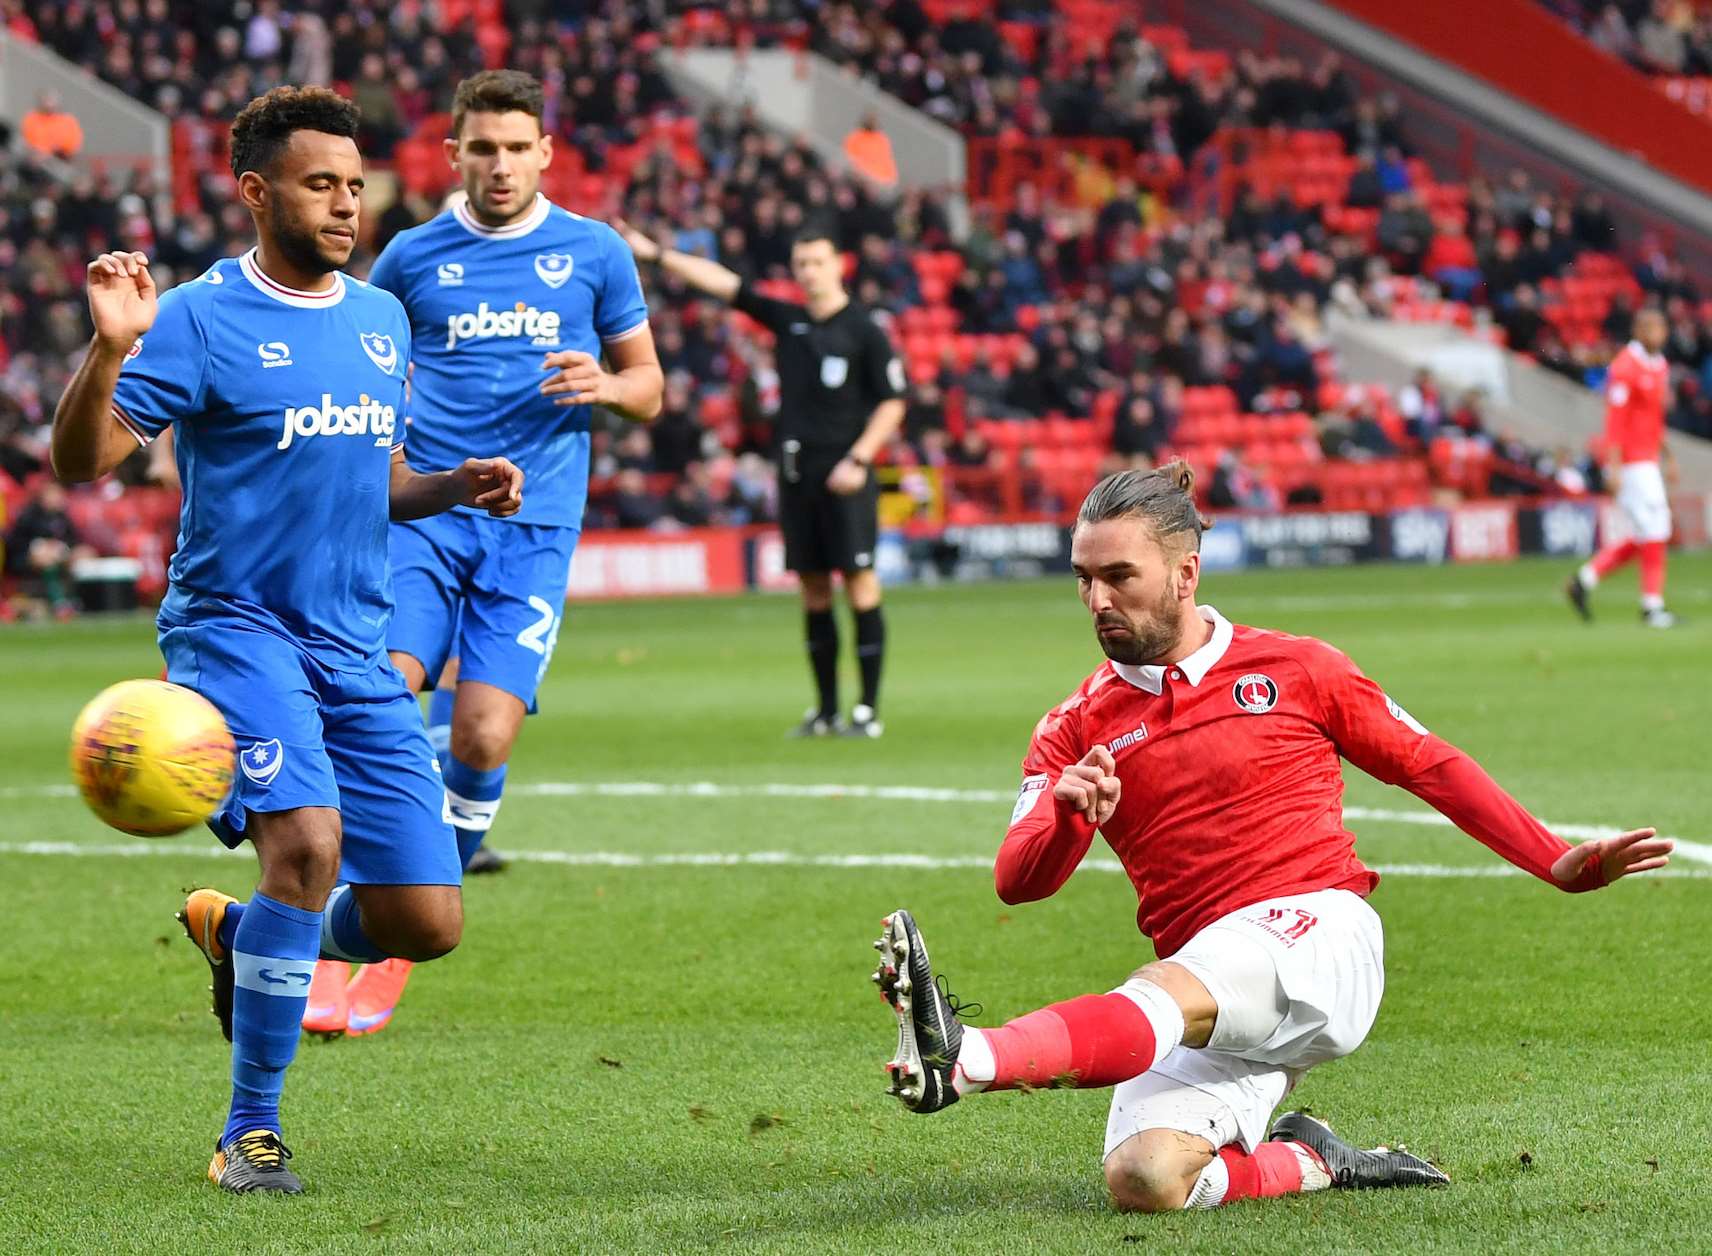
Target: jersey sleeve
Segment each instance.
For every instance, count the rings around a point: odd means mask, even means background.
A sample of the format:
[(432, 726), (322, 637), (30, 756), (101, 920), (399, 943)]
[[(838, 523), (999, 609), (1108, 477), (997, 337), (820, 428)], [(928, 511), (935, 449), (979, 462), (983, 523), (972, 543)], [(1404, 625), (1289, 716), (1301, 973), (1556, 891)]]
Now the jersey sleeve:
[(1551, 876), (1550, 867), (1569, 847), (1504, 790), (1466, 753), (1431, 733), (1339, 651), (1319, 643), (1309, 662), (1313, 686), (1321, 707), (1323, 726), (1341, 755), (1376, 779), (1407, 789), (1508, 862), (1561, 889), (1576, 891), (1597, 888), (1601, 883), (1596, 860), (1574, 884), (1564, 885)]
[(412, 350), (413, 340), (410, 320), (401, 309), (398, 321), (398, 360), (401, 365), (401, 377), (397, 395), (396, 412), (398, 417), (391, 446), (395, 452), (405, 446), (410, 420), (410, 407), (412, 396), (411, 377), (413, 369)]
[(806, 320), (807, 314), (805, 309), (792, 303), (764, 296), (745, 283), (739, 289), (732, 302), (734, 308), (750, 316), (776, 334), (783, 334), (790, 322)]
[(1606, 384), (1606, 399), (1605, 434), (1608, 444), (1615, 450), (1623, 449), (1627, 444), (1631, 422), (1631, 408), (1634, 395), (1634, 382), (1630, 356), (1624, 352), (1613, 361)]
[(1051, 796), (1066, 766), (1077, 762), (1085, 755), (1078, 709), (1061, 707), (1047, 714), (1037, 726), (1022, 765), (1023, 778), (1011, 820), (995, 862), (995, 887), (999, 897), (1009, 904), (1048, 898), (1064, 884), (1089, 850), (1096, 828), (1079, 812)]
[(869, 317), (864, 334), (863, 370), (868, 391), (875, 405), (904, 396), (907, 390), (907, 378), (903, 362), (883, 329)]
[(617, 232), (607, 227), (605, 234), (606, 244), (602, 282), (595, 309), (595, 330), (603, 343), (621, 340), (643, 329), (648, 324), (648, 312), (637, 267), (631, 252)]
[(209, 356), (205, 335), (186, 297), (187, 284), (161, 295), (154, 324), (135, 344), (123, 366), (115, 388), (113, 406), (115, 417), (144, 445), (173, 423), (200, 412), (204, 403)]

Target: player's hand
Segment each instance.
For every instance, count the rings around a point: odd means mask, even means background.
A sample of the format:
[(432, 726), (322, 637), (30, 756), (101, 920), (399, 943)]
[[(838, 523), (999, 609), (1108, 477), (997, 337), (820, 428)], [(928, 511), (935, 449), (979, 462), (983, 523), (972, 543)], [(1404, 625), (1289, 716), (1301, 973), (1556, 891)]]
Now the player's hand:
[(1079, 763), (1066, 767), (1052, 791), (1055, 800), (1067, 803), (1082, 813), (1089, 822), (1097, 826), (1106, 822), (1113, 813), (1121, 795), (1121, 781), (1115, 776), (1115, 759), (1104, 744), (1093, 746)]
[(620, 218), (612, 220), (611, 224), (631, 249), (634, 256), (640, 262), (652, 264), (658, 262), (662, 249), (658, 243)]
[(1656, 829), (1650, 827), (1628, 831), (1613, 837), (1590, 840), (1573, 847), (1555, 861), (1550, 870), (1554, 879), (1563, 884), (1573, 884), (1590, 864), (1598, 862), (1603, 883), (1607, 885), (1625, 876), (1665, 867), (1674, 844), (1670, 839), (1656, 837)]
[(470, 458), (452, 472), (458, 492), (457, 504), (485, 509), (492, 517), (506, 517), (517, 513), (522, 503), (523, 471), (505, 457), (490, 458)]
[(867, 485), (869, 470), (849, 457), (844, 457), (836, 464), (826, 478), (825, 484), (828, 490), (840, 496), (848, 496), (860, 491)]
[(89, 304), (97, 338), (112, 347), (126, 351), (152, 326), (158, 309), (157, 289), (148, 269), (148, 257), (140, 252), (107, 252), (89, 263), (85, 271)]
[(582, 350), (560, 350), (545, 355), (543, 370), (554, 372), (539, 388), (540, 394), (553, 397), (555, 405), (611, 405), (619, 400), (617, 379), (602, 368), (598, 359)]

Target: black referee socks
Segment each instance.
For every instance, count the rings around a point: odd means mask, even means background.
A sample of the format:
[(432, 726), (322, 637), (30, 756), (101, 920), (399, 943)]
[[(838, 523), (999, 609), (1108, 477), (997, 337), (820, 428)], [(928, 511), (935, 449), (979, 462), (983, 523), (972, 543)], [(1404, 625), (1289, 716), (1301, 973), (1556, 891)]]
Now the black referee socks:
[(830, 721), (836, 718), (838, 711), (837, 665), (840, 644), (837, 624), (832, 609), (821, 611), (805, 611), (806, 647), (818, 692), (819, 716)]
[(878, 709), (878, 698), (885, 646), (885, 626), (882, 607), (876, 606), (868, 610), (855, 612), (856, 650), (860, 671), (862, 691), (861, 703), (873, 710)]

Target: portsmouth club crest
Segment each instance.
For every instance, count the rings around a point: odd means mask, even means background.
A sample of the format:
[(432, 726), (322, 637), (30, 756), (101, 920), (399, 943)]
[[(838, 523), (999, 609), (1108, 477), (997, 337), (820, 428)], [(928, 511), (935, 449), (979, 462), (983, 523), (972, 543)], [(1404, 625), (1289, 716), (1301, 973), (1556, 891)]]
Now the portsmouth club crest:
[(359, 334), (360, 344), (366, 354), (377, 367), (388, 374), (394, 373), (398, 358), (396, 345), (390, 336), (371, 332)]
[(1278, 699), (1278, 688), (1275, 682), (1266, 674), (1252, 673), (1240, 677), (1233, 687), (1233, 697), (1237, 705), (1246, 712), (1253, 714), (1263, 714), (1272, 710)]
[(278, 775), (283, 762), (283, 746), (278, 738), (255, 743), (243, 750), (239, 757), (240, 766), (245, 776), (257, 785), (266, 785)]
[(534, 256), (534, 271), (542, 282), (552, 289), (559, 289), (570, 278), (573, 268), (573, 257), (567, 253), (547, 253)]

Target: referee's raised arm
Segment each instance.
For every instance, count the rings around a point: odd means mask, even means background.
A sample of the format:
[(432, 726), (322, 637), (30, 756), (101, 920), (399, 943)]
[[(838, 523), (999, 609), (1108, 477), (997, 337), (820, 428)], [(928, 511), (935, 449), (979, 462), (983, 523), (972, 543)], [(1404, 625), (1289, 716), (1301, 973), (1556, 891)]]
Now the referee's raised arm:
[(735, 299), (741, 287), (741, 279), (736, 273), (712, 260), (685, 253), (662, 245), (619, 218), (612, 223), (631, 249), (638, 262), (659, 266), (699, 291), (722, 301), (729, 302)]

